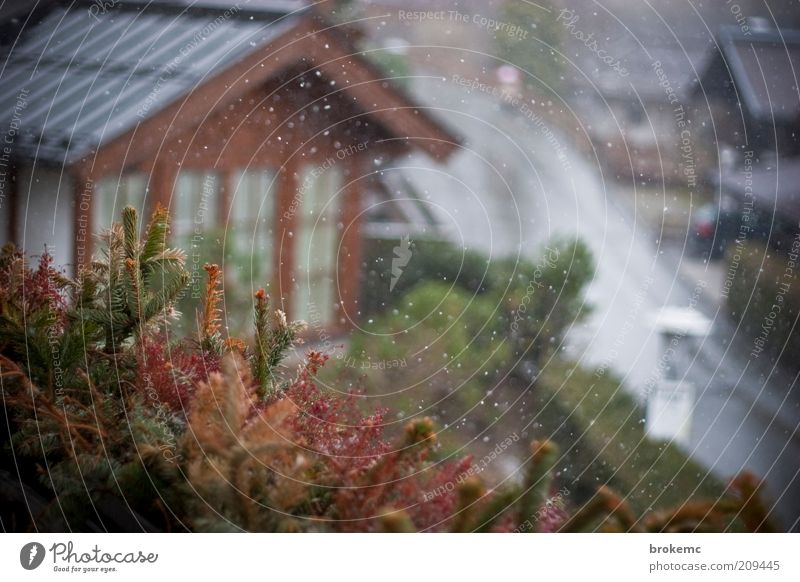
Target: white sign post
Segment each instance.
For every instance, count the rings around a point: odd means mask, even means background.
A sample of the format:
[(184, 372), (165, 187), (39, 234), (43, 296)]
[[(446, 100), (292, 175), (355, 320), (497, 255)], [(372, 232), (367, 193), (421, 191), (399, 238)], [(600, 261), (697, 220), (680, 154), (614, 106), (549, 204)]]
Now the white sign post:
[(692, 414), (695, 398), (694, 386), (682, 378), (691, 362), (691, 347), (697, 339), (705, 337), (710, 331), (711, 323), (707, 318), (692, 308), (667, 307), (662, 310), (655, 319), (655, 327), (661, 336), (664, 349), (662, 361), (666, 364), (664, 376), (647, 396), (646, 409), (646, 433), (650, 439), (673, 442), (687, 448), (690, 443)]
[(686, 447), (690, 444), (692, 410), (694, 403), (694, 387), (691, 383), (669, 380), (663, 380), (653, 391), (647, 399), (646, 412), (646, 432), (648, 437), (654, 440), (665, 441), (671, 441), (682, 446)]

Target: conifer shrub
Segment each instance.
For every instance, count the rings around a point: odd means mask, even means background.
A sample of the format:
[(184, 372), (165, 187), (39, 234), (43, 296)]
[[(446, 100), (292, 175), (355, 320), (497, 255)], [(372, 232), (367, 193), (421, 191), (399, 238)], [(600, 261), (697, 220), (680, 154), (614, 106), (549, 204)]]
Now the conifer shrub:
[(362, 410), (358, 392), (326, 390), (317, 380), (328, 355), (311, 351), (295, 370), (284, 365), (285, 352), (298, 342), (302, 326), (270, 306), (269, 297), (260, 289), (255, 295), (252, 338), (225, 337), (220, 324), (220, 270), (208, 264), (206, 288), (195, 337), (175, 337), (176, 300), (189, 281), (183, 252), (168, 247), (169, 216), (158, 208), (140, 240), (136, 210), (125, 208), (120, 222), (103, 234), (103, 250), (72, 279), (54, 268), (47, 253), (32, 267), (22, 253), (7, 245), (0, 256), (0, 375), (3, 399), (3, 469), (0, 473), (1, 522), (18, 531), (466, 531), (707, 531), (732, 527), (760, 531), (772, 528), (755, 479), (743, 475), (733, 482), (728, 495), (655, 514), (637, 515), (624, 499), (603, 488), (584, 507), (551, 507), (559, 484), (554, 470), (559, 448), (551, 441), (533, 442), (519, 482), (491, 490), (469, 473), (470, 457), (453, 460), (441, 457), (435, 423), (427, 417), (413, 418), (396, 438), (387, 434), (384, 410)]

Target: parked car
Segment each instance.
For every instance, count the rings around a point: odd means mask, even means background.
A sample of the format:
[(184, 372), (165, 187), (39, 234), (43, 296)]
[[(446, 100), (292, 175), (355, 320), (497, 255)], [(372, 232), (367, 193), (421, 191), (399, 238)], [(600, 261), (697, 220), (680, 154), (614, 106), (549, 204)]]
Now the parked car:
[(691, 233), (690, 248), (694, 254), (716, 260), (723, 257), (729, 244), (734, 241), (737, 235), (739, 219), (739, 214), (718, 203), (710, 203), (701, 206), (693, 213), (691, 223)]

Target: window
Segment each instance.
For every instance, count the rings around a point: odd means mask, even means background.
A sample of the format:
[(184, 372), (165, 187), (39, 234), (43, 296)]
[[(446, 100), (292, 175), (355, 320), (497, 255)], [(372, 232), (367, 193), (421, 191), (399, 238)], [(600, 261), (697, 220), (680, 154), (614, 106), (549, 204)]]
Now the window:
[(226, 257), (227, 270), (242, 283), (250, 284), (255, 288), (268, 284), (273, 274), (273, 228), (276, 194), (278, 190), (274, 170), (251, 170), (240, 171), (235, 177), (234, 192), (231, 202), (230, 221), (228, 225)]
[(186, 170), (179, 173), (176, 183), (170, 207), (173, 218), (172, 231), (175, 246), (184, 249), (187, 253), (203, 262), (218, 262), (216, 254), (220, 238), (215, 230), (218, 226), (219, 180), (218, 175), (210, 172)]
[(96, 185), (95, 192), (94, 217), (96, 231), (110, 228), (112, 221), (121, 221), (121, 212), (124, 207), (130, 205), (137, 209), (141, 215), (144, 211), (144, 203), (147, 179), (145, 175), (138, 173), (122, 175), (122, 178), (110, 177), (99, 180)]
[(298, 217), (296, 254), (298, 291), (294, 304), (294, 318), (306, 320), (313, 325), (326, 325), (335, 321), (336, 313), (336, 261), (339, 238), (337, 234), (337, 211), (340, 200), (341, 174), (337, 167), (333, 166), (324, 170), (320, 167), (308, 167), (302, 172), (299, 190), (301, 211)]
[(197, 232), (201, 233), (217, 225), (218, 187), (219, 178), (216, 174), (199, 171), (182, 171), (178, 176), (171, 206), (174, 216), (173, 228), (176, 238), (183, 238), (190, 237)]

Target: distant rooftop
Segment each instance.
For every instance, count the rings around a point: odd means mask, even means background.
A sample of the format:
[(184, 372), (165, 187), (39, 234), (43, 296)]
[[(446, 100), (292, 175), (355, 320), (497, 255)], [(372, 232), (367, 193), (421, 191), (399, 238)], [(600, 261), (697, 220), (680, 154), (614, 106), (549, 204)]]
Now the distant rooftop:
[[(797, 76), (800, 65), (800, 31), (792, 30), (779, 31), (774, 29), (754, 31), (747, 36), (735, 27), (726, 27), (721, 30), (718, 41), (722, 52), (717, 61), (711, 63), (710, 67), (724, 65), (729, 68), (741, 98), (753, 116), (760, 119), (794, 121), (800, 119), (800, 94)], [(719, 62), (720, 58), (724, 59), (724, 63)]]

